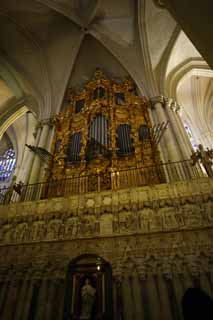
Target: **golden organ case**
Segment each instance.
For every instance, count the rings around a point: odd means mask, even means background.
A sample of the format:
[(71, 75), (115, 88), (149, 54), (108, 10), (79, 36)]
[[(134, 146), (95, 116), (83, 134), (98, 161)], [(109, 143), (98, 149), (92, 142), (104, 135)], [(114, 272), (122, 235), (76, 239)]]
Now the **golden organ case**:
[[(82, 191), (92, 191), (100, 189), (102, 190), (112, 188), (117, 186), (115, 185), (125, 183), (125, 179), (131, 185), (132, 176), (140, 175), (141, 184), (148, 184), (144, 179), (143, 183), (143, 173), (142, 169), (150, 166), (156, 168), (159, 163), (159, 154), (155, 145), (153, 142), (151, 132), (151, 124), (148, 109), (149, 103), (145, 97), (139, 97), (136, 92), (136, 88), (134, 83), (131, 79), (127, 79), (120, 83), (114, 81), (107, 78), (101, 70), (97, 69), (92, 79), (86, 84), (81, 92), (75, 92), (69, 88), (67, 96), (68, 106), (66, 110), (58, 114), (55, 118), (55, 135), (52, 150), (53, 158), (48, 171), (48, 180), (55, 180), (71, 178), (76, 179), (78, 184), (80, 179), (84, 182), (82, 188), (87, 189)], [(156, 170), (156, 174), (149, 177), (154, 184), (159, 179), (159, 175)]]

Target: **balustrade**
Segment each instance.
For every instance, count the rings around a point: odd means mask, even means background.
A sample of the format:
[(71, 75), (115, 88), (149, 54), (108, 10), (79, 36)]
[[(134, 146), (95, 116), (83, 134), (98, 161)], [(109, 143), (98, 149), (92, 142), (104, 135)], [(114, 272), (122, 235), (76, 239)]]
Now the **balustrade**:
[(100, 192), (106, 190), (116, 190), (134, 187), (171, 182), (191, 180), (192, 179), (198, 179), (206, 176), (199, 165), (191, 166), (190, 160), (184, 160), (186, 161), (170, 162), (153, 166), (139, 166), (136, 168), (131, 168), (127, 170), (113, 171), (108, 173), (88, 175), (81, 176), (77, 175), (65, 179), (26, 185), (21, 186), (20, 192), (16, 193), (14, 186), (0, 189), (0, 204), (5, 204), (17, 202), (40, 200), (57, 197), (63, 197), (90, 192)]

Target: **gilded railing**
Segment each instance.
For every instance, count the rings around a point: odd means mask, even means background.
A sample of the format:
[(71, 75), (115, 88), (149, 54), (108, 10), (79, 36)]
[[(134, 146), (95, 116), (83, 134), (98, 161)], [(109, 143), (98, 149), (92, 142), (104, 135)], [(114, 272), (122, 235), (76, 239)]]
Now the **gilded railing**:
[(196, 179), (206, 177), (205, 173), (202, 169), (199, 164), (192, 167), (190, 159), (184, 161), (174, 162), (170, 162), (153, 166), (140, 166), (126, 170), (115, 171), (112, 169), (109, 173), (88, 175), (74, 176), (65, 179), (39, 183), (20, 186), (16, 185), (9, 188), (4, 188), (0, 189), (0, 203), (5, 204), (17, 202), (40, 200), (57, 197), (65, 197), (78, 194), (93, 192), (100, 192), (106, 190), (116, 190), (155, 184), (166, 183)]

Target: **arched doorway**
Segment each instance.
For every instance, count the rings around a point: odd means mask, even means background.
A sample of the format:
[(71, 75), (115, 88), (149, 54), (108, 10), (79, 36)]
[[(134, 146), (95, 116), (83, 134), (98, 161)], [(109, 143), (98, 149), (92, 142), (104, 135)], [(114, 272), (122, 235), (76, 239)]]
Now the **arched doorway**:
[(64, 320), (72, 319), (73, 320), (102, 320), (112, 319), (113, 315), (112, 308), (112, 273), (110, 264), (100, 257), (93, 254), (85, 254), (87, 255), (82, 255), (76, 258), (69, 264), (66, 280), (66, 290), (64, 308)]

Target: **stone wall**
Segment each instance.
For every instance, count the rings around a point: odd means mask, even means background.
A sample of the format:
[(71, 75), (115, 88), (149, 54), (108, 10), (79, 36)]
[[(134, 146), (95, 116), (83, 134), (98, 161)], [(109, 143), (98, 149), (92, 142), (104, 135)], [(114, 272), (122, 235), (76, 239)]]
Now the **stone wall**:
[[(115, 192), (93, 193), (75, 197), (39, 201), (39, 202), (13, 204), (0, 207), (1, 236), (0, 241), (0, 313), (1, 319), (63, 319), (63, 299), (66, 283), (66, 273), (70, 260), (84, 254), (95, 254), (110, 262), (113, 274), (113, 281), (114, 319), (182, 319), (180, 302), (184, 291), (191, 286), (199, 286), (205, 289), (209, 294), (213, 294), (213, 218), (212, 195), (213, 183), (209, 178), (196, 181), (137, 188)], [(54, 305), (57, 300), (57, 309)]]

